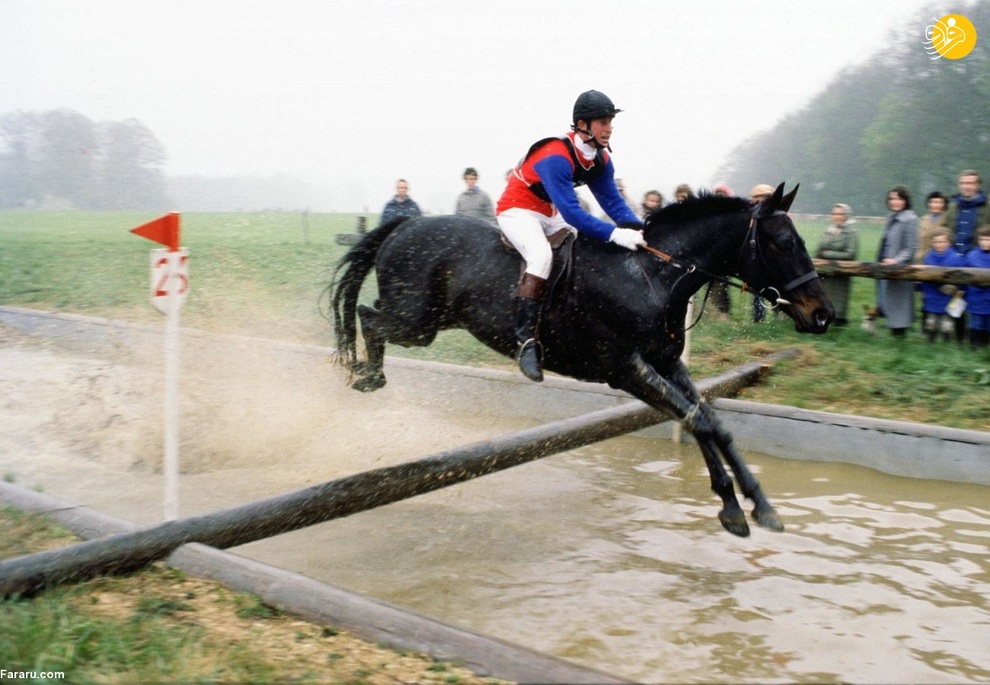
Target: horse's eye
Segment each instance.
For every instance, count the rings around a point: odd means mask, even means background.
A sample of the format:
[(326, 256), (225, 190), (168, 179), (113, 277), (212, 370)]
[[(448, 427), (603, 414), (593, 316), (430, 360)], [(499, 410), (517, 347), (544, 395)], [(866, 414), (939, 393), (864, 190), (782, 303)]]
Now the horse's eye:
[(774, 241), (775, 248), (782, 252), (791, 252), (795, 247), (795, 242), (792, 236), (783, 236)]

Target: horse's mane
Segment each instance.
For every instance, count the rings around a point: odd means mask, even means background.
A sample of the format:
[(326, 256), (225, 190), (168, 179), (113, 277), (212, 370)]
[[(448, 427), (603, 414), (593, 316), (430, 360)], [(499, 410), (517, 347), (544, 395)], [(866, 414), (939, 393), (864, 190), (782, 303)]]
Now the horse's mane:
[(750, 205), (748, 200), (740, 197), (716, 195), (703, 190), (699, 196), (677, 203), (672, 203), (649, 214), (645, 219), (645, 226), (678, 224), (718, 214), (734, 213), (749, 209)]

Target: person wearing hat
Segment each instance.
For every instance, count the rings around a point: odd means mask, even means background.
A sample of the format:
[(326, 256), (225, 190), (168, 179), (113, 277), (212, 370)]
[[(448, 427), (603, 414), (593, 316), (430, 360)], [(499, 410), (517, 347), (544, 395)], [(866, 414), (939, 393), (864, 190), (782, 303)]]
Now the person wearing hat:
[[(750, 195), (750, 201), (751, 205), (755, 205), (768, 199), (773, 195), (775, 188), (767, 184), (758, 184), (752, 188)], [(754, 292), (752, 299), (752, 319), (753, 323), (763, 323), (766, 319), (766, 308), (760, 295)]]
[[(589, 90), (579, 95), (573, 106), (571, 131), (560, 137), (545, 138), (533, 144), (508, 177), (508, 183), (496, 206), (497, 223), (506, 239), (519, 251), (527, 265), (517, 289), (517, 311), (515, 333), (518, 345), (517, 361), (523, 374), (531, 380), (542, 381), (543, 377), (538, 328), (546, 282), (552, 267), (552, 250), (547, 238), (561, 231), (579, 232), (633, 251), (645, 243), (641, 229), (643, 225), (616, 188), (614, 167), (609, 153), (613, 119), (620, 111), (606, 95), (596, 90)], [(602, 209), (615, 225), (593, 216), (581, 207), (575, 188), (586, 184)]]
[(467, 167), (462, 175), (467, 186), (466, 190), (459, 195), (456, 203), (455, 214), (474, 217), (492, 224), (496, 225), (495, 215), (492, 200), (487, 194), (477, 186), (478, 173), (474, 167)]

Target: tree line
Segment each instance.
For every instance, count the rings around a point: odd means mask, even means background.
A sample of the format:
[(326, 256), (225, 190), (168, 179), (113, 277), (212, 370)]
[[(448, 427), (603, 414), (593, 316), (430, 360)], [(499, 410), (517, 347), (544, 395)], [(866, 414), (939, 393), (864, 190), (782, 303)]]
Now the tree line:
[(165, 209), (168, 205), (164, 167), (166, 156), (164, 146), (147, 127), (136, 119), (95, 122), (70, 108), (43, 112), (11, 112), (0, 117), (0, 209), (39, 208), (111, 210), (128, 209)]
[[(782, 119), (774, 127), (743, 142), (731, 151), (715, 176), (735, 188), (748, 188), (758, 183), (802, 183), (794, 208), (804, 212), (825, 213), (838, 201), (852, 206), (856, 214), (880, 215), (886, 212), (884, 201), (887, 189), (902, 184), (911, 190), (915, 207), (923, 210), (925, 195), (935, 190), (954, 195), (958, 172), (972, 167), (990, 176), (990, 39), (990, 35), (979, 35), (975, 49), (961, 60), (931, 59), (923, 48), (924, 28), (945, 13), (932, 7), (907, 20), (903, 31), (885, 42), (886, 48), (862, 65), (844, 70), (803, 109)], [(978, 2), (952, 12), (966, 16), (977, 27), (990, 27), (990, 3)]]

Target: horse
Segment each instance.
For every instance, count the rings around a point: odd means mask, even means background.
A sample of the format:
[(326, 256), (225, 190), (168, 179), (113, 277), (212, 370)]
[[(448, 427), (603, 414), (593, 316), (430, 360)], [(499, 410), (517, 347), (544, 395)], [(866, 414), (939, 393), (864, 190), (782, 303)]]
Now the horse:
[[(678, 419), (696, 439), (710, 474), (712, 490), (723, 500), (719, 520), (732, 535), (749, 536), (750, 528), (720, 456), (732, 470), (743, 494), (753, 502), (752, 518), (761, 526), (774, 531), (784, 530), (782, 523), (711, 406), (702, 399), (680, 357), (684, 348), (688, 302), (706, 283), (717, 280), (753, 290), (790, 315), (798, 332), (824, 334), (834, 317), (834, 310), (820, 283), (804, 243), (787, 213), (799, 187), (785, 196), (782, 182), (771, 197), (754, 206), (744, 198), (707, 195), (657, 210), (644, 220), (647, 245), (634, 252), (578, 234), (571, 247), (568, 267), (552, 279), (539, 326), (544, 368), (583, 381), (607, 383)], [(498, 229), (467, 216), (440, 216), (393, 220), (365, 235), (338, 263), (331, 288), (338, 361), (352, 372), (353, 388), (368, 393), (384, 386), (384, 345), (429, 346), (441, 329), (462, 328), (489, 347), (511, 358), (516, 353), (514, 292), (520, 275), (521, 257), (502, 242)], [(373, 306), (356, 303), (363, 283), (373, 269), (377, 270), (378, 297)], [(357, 353), (357, 315), (366, 347), (366, 361), (359, 361)]]

